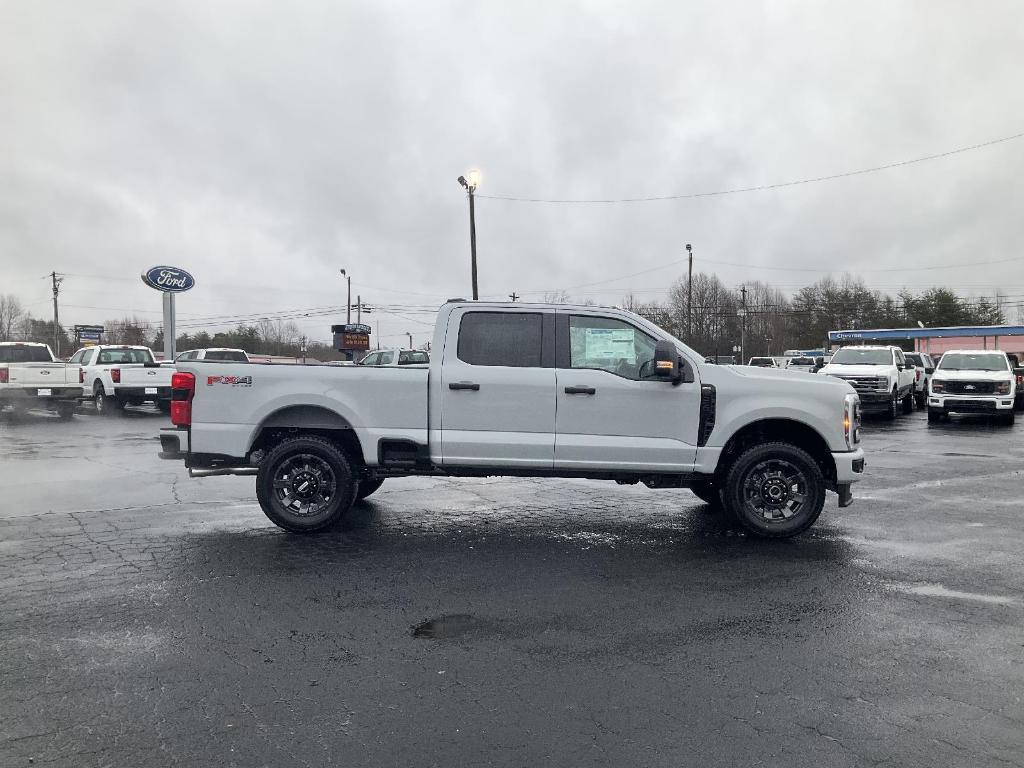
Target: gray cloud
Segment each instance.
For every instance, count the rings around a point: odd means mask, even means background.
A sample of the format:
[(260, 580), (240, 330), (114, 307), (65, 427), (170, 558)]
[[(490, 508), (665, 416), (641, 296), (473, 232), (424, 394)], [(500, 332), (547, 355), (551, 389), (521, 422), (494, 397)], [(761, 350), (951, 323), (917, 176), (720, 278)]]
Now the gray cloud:
[[(67, 271), (65, 317), (74, 322), (96, 321), (138, 308), (158, 316), (158, 297), (136, 279), (145, 266), (176, 263), (195, 272), (199, 286), (178, 304), (181, 315), (252, 313), (342, 303), (341, 265), (367, 301), (422, 306), (469, 292), (466, 202), (454, 178), (472, 165), (484, 170), (481, 192), (530, 196), (593, 197), (671, 194), (754, 185), (857, 169), (1016, 133), (1024, 127), (1024, 11), (1014, 2), (922, 3), (301, 3), (9, 3), (0, 12), (0, 290), (18, 293), (39, 314), (46, 313), (45, 271)], [(477, 202), (482, 292), (490, 297), (592, 283), (668, 263), (692, 241), (700, 268), (716, 271), (729, 284), (760, 277), (791, 289), (818, 275), (716, 266), (717, 261), (841, 271), (964, 262), (962, 270), (865, 273), (869, 283), (886, 289), (946, 282), (976, 293), (999, 287), (1024, 298), (1024, 263), (974, 269), (971, 261), (1016, 256), (1024, 231), (1020, 216), (1024, 140), (916, 166), (795, 188), (722, 197), (616, 206), (533, 205), (482, 199)], [(680, 272), (667, 269), (580, 290), (578, 295), (612, 303), (630, 288), (655, 299)], [(383, 333), (427, 332), (407, 319), (383, 317)], [(308, 319), (303, 330), (325, 336), (327, 321)]]

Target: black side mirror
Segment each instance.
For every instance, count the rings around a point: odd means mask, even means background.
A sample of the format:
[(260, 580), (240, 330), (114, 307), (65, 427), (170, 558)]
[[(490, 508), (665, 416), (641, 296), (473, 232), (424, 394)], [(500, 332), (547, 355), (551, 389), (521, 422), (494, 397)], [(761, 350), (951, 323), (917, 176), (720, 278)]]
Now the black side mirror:
[(935, 369), (934, 367), (925, 367), (925, 370), (924, 368), (926, 374), (930, 375), (934, 373)]
[(681, 360), (672, 342), (661, 340), (655, 344), (653, 377), (677, 384), (682, 381)]

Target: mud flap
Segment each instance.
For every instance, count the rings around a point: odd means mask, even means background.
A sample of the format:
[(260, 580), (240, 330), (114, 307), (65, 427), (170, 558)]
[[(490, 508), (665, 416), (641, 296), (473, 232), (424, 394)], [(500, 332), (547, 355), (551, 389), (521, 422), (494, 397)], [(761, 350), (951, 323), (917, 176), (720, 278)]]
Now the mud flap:
[(837, 492), (839, 499), (839, 507), (842, 508), (850, 506), (853, 502), (853, 497), (850, 484), (842, 484), (837, 486)]

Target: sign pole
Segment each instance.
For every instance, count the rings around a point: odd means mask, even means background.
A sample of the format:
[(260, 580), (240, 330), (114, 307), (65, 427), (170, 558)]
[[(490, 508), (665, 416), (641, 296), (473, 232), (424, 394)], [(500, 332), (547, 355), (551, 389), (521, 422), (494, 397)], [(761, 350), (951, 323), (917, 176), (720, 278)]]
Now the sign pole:
[(162, 294), (163, 302), (163, 321), (164, 335), (163, 337), (164, 359), (168, 361), (173, 361), (175, 357), (175, 340), (176, 336), (175, 325), (175, 295), (171, 292), (165, 292)]

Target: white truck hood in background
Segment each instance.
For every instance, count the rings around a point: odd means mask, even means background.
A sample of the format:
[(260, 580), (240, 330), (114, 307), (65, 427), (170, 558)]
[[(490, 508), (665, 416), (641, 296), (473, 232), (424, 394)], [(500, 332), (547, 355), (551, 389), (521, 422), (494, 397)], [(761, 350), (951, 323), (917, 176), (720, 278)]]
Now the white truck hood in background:
[(959, 370), (939, 370), (937, 369), (933, 375), (933, 380), (944, 381), (989, 381), (1000, 382), (1011, 381), (1014, 377), (1009, 370), (1001, 371)]
[(826, 375), (841, 376), (845, 375), (862, 377), (884, 377), (890, 375), (893, 370), (893, 366), (889, 365), (868, 365), (862, 364), (858, 365), (828, 364), (821, 369), (819, 373)]
[(790, 369), (764, 368), (749, 366), (707, 366), (704, 371), (719, 369), (733, 373), (746, 379), (776, 382), (783, 380), (793, 382), (814, 382), (823, 386), (833, 386), (845, 391), (853, 391), (850, 384), (839, 379), (825, 377), (812, 373)]

